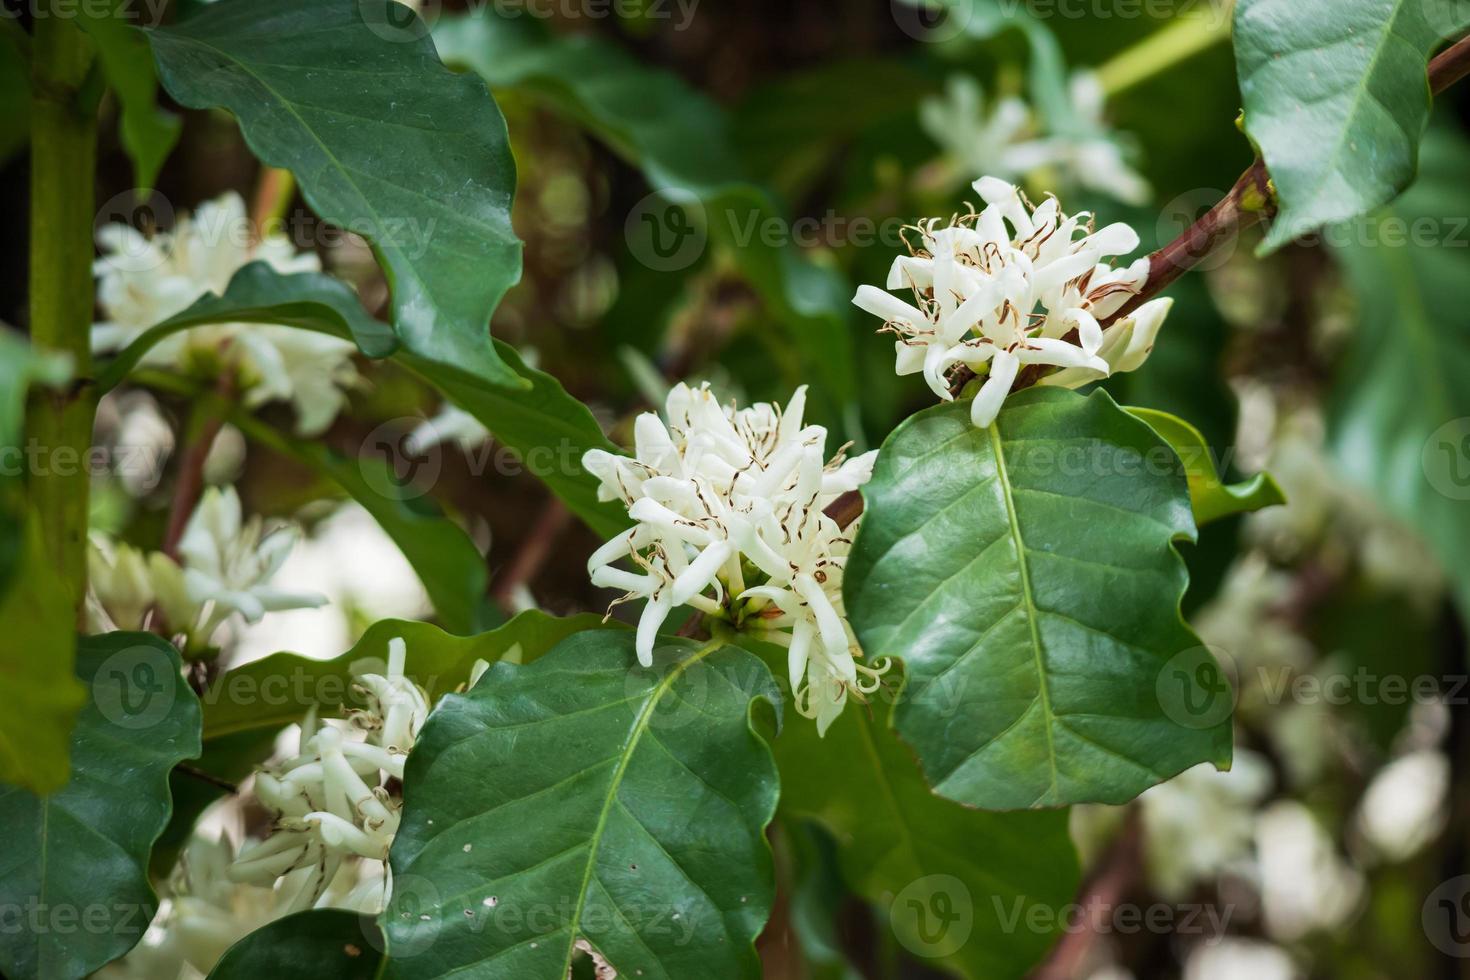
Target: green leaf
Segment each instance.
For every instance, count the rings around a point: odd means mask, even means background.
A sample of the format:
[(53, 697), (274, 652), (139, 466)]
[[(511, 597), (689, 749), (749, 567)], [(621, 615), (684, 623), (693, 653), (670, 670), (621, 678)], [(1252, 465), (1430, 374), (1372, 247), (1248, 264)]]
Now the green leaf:
[(1285, 497), (1274, 479), (1267, 473), (1260, 473), (1240, 483), (1224, 484), (1218, 472), (1213, 451), (1206, 443), (1202, 434), (1193, 425), (1169, 413), (1149, 409), (1127, 408), (1128, 413), (1145, 422), (1174, 449), (1184, 467), (1196, 524), (1201, 526), (1223, 518), (1286, 503)]
[(292, 915), (272, 922), (253, 932), (230, 948), (209, 975), (209, 980), (257, 980), (264, 975), (278, 980), (376, 980), (382, 962), (381, 939), (372, 920), (347, 911), (332, 909), (318, 909)]
[(319, 273), (280, 273), (263, 260), (247, 264), (234, 274), (222, 295), (206, 292), (183, 311), (155, 325), (134, 340), (98, 373), (98, 389), (104, 394), (122, 381), (149, 349), (173, 334), (198, 326), (225, 323), (257, 323), (301, 327), (355, 342), (366, 357), (381, 358), (392, 354), (399, 347), (390, 327), (366, 313), (353, 289), (341, 280)]
[(1470, 615), (1470, 555), (1462, 546), (1470, 532), (1470, 397), (1463, 380), (1470, 375), (1470, 281), (1464, 273), (1470, 200), (1463, 178), (1470, 165), (1470, 145), (1459, 135), (1434, 130), (1426, 142), (1423, 172), (1414, 186), (1379, 217), (1334, 232), (1335, 252), (1360, 303), (1359, 323), (1333, 383), (1328, 439), (1340, 469), (1351, 481), (1369, 490), (1391, 514), (1417, 530), (1440, 560), (1454, 586), (1461, 610)]
[(17, 530), (19, 550), (10, 562), (15, 582), (0, 598), (0, 631), (7, 639), (0, 647), (0, 687), (12, 701), (0, 715), (0, 781), (44, 793), (56, 790), (68, 781), (69, 736), (75, 716), (85, 700), (85, 690), (73, 675), (75, 613), (65, 584), (44, 552), (39, 516), (31, 509)]
[(1203, 760), (1227, 767), (1231, 756), (1230, 702), (1217, 663), (1178, 614), (1188, 575), (1172, 543), (1196, 537), (1185, 480), (1168, 445), (1099, 390), (1091, 394), (1031, 389), (1010, 398), (995, 426), (974, 428), (965, 402), (935, 406), (908, 419), (886, 441), (865, 494), (866, 508), (846, 574), (844, 595), (851, 622), (869, 658), (898, 657), (907, 664), (906, 693), (895, 714), (897, 732), (914, 748), (930, 784), (944, 797), (988, 809), (1047, 807), (1082, 802), (1119, 803)]
[[(283, 651), (225, 672), (204, 692), (203, 736), (207, 758), (218, 744), (242, 735), (251, 736), (266, 749), (281, 729), (302, 719), (308, 709), (315, 705), (323, 718), (352, 703), (353, 665), (367, 659), (386, 664), (388, 641), (401, 636), (406, 644), (406, 673), (435, 699), (467, 683), (475, 660), (531, 662), (572, 634), (599, 629), (602, 620), (591, 613), (562, 619), (534, 610), (521, 613), (500, 628), (473, 636), (455, 636), (427, 623), (386, 619), (373, 624), (350, 650), (331, 660), (316, 660)], [(205, 766), (214, 774), (233, 779), (242, 777), (258, 758), (241, 770), (221, 771)]]
[(137, 188), (147, 190), (153, 187), (164, 162), (176, 144), (182, 129), (181, 119), (157, 106), (158, 80), (146, 35), (126, 21), (135, 7), (128, 0), (111, 0), (109, 9), (102, 11), (93, 3), (78, 6), (78, 23), (96, 42), (99, 61), (109, 84), (116, 93), (121, 106), (121, 134), (123, 146), (133, 163)]
[[(1063, 923), (1056, 912), (1073, 900), (1080, 878), (1065, 811), (997, 814), (970, 809), (932, 794), (913, 756), (886, 725), (891, 708), (879, 704), (874, 711), (851, 705), (821, 739), (812, 724), (790, 724), (774, 744), (783, 784), (782, 811), (817, 820), (838, 839), (840, 867), (851, 888), (877, 905), (902, 946), (923, 960), (932, 960), (971, 980), (1001, 980), (1026, 976), (1056, 938)], [(1017, 928), (1030, 915), (1048, 915), (1048, 929)]]
[[(856, 395), (849, 315), (851, 290), (836, 271), (807, 260), (789, 242), (774, 245), (762, 238), (762, 227), (775, 220), (790, 228), (769, 192), (751, 183), (741, 171), (724, 110), (670, 72), (652, 68), (611, 43), (591, 35), (554, 36), (524, 17), (501, 17), (488, 5), (477, 15), (443, 19), (434, 31), (444, 61), (479, 72), (493, 88), (526, 90), (580, 123), (645, 172), (650, 183), (673, 203), (683, 203), (704, 220), (706, 234), (726, 247), (773, 314), (789, 326), (791, 342), (801, 351), (805, 364), (831, 395), (842, 403)], [(672, 227), (671, 205), (629, 216), (629, 224), (641, 218), (664, 223), (678, 244), (669, 262), (683, 261), (688, 226)], [(663, 259), (658, 253), (636, 256), (643, 261)], [(698, 258), (691, 243), (688, 263)]]
[(182, 676), (180, 657), (170, 645), (151, 634), (118, 632), (79, 640), (76, 674), (91, 690), (71, 739), (72, 775), (63, 790), (43, 798), (20, 788), (0, 786), (0, 822), (7, 832), (7, 873), (0, 880), (0, 906), (20, 913), (9, 921), (21, 927), (0, 945), (0, 967), (11, 980), (78, 980), (128, 951), (142, 936), (158, 905), (147, 876), (149, 850), (169, 820), (168, 773), (179, 762), (200, 754), (199, 703)]
[(630, 633), (600, 631), (575, 635), (529, 666), (495, 665), (468, 694), (441, 700), (425, 726), (406, 767), (404, 817), (391, 853), (395, 890), (384, 920), (391, 962), (387, 976), (422, 977), (461, 973), (491, 980), (563, 980), (583, 938), (622, 976), (669, 980), (697, 977), (759, 977), (761, 968), (753, 947), (774, 899), (774, 876), (764, 832), (778, 801), (777, 775), (769, 747), (751, 725), (752, 701), (763, 698), (779, 706), (779, 693), (763, 662), (739, 648), (671, 639), (660, 642), (651, 670), (638, 667)]
[(1347, 4), (1321, 0), (1240, 0), (1234, 14), (1234, 38), (1246, 132), (1258, 147), (1274, 182), (1280, 206), (1278, 215), (1260, 249), (1262, 255), (1324, 225), (1353, 218), (1391, 200), (1412, 181), (1431, 103), (1426, 66), (1436, 44), (1470, 27), (1470, 6), (1451, 0), (1360, 0)]
[(553, 375), (528, 367), (511, 346), (496, 342), (501, 358), (532, 384), (529, 391), (513, 392), (473, 379), (459, 372), (410, 354), (399, 355), (400, 362), (440, 389), (454, 403), (480, 420), (500, 442), (514, 451), (527, 471), (544, 482), (580, 518), (601, 537), (609, 538), (627, 528), (631, 522), (620, 503), (598, 500), (598, 481), (582, 467), (582, 456), (594, 447), (622, 455), (624, 451), (608, 440), (588, 407), (570, 395)]
[(179, 25), (149, 33), (164, 85), (182, 104), (195, 108), (224, 107), (236, 115), (247, 142), (262, 162), (291, 170), (318, 215), (370, 239), (393, 289), (395, 331), (409, 351), (513, 390), (530, 386), (499, 357), (487, 331), (490, 314), (521, 272), (520, 244), (512, 232), (509, 213), (515, 177), (504, 121), (481, 80), (446, 70), (418, 20), (401, 26), (406, 10), (392, 0), (220, 0)]

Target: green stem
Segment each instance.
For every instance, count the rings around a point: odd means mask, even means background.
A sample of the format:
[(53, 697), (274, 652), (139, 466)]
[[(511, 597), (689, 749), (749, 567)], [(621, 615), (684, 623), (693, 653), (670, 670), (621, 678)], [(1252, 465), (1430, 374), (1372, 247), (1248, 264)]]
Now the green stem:
[(1230, 19), (1226, 11), (1212, 9), (1211, 12), (1182, 17), (1117, 55), (1099, 67), (1096, 72), (1105, 94), (1111, 98), (1169, 69), (1230, 36)]
[(79, 612), (85, 589), (89, 480), (85, 459), (91, 443), (95, 398), (89, 384), (93, 286), (92, 277), (96, 127), (95, 108), (88, 95), (88, 79), (95, 52), (73, 17), (64, 15), (62, 0), (52, 0), (36, 19), (32, 42), (30, 308), (31, 343), (39, 350), (63, 353), (70, 358), (77, 383), (63, 392), (37, 392), (28, 413), (28, 444), (39, 448), (29, 483), (30, 496), (41, 524), (46, 556), (62, 577)]

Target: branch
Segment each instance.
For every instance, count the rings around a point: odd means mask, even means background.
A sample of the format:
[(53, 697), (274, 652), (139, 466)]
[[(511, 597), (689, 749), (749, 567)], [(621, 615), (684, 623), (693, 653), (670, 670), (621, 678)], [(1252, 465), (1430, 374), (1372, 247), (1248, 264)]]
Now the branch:
[[(215, 401), (199, 402), (190, 427), (191, 440), (181, 460), (161, 550), (172, 559), (179, 560), (178, 547), (185, 530), (203, 492), (204, 472), (210, 451), (223, 425), (224, 418)], [(234, 374), (229, 368), (225, 367), (218, 379), (216, 392), (220, 399), (228, 400), (234, 393)]]
[[(1149, 275), (1138, 293), (1101, 325), (1106, 328), (1133, 312), (1199, 264), (1222, 242), (1275, 213), (1274, 194), (1264, 160), (1257, 159), (1220, 201), (1180, 236), (1149, 256)], [(1432, 92), (1437, 95), (1470, 74), (1470, 35), (1434, 57), (1428, 68), (1428, 79)], [(862, 513), (862, 498), (855, 490), (833, 502), (825, 511), (845, 529)], [(950, 374), (950, 393), (955, 398), (977, 376), (968, 366), (961, 364)], [(1017, 390), (1033, 385), (1047, 368), (1043, 365), (1031, 365), (1019, 373), (1015, 386)], [(1075, 338), (1075, 330), (1068, 337)]]
[(1076, 902), (1082, 927), (1068, 929), (1045, 961), (1032, 976), (1031, 980), (1068, 980), (1079, 975), (1099, 934), (1091, 926), (1097, 918), (1089, 912), (1094, 909), (1110, 913), (1126, 899), (1136, 883), (1142, 866), (1142, 821), (1138, 807), (1129, 807), (1124, 819), (1124, 824), (1085, 885)]
[(543, 509), (511, 562), (497, 579), (492, 595), (498, 604), (508, 612), (512, 612), (514, 593), (523, 585), (528, 585), (540, 572), (560, 535), (570, 522), (570, 513), (558, 498), (552, 497)]

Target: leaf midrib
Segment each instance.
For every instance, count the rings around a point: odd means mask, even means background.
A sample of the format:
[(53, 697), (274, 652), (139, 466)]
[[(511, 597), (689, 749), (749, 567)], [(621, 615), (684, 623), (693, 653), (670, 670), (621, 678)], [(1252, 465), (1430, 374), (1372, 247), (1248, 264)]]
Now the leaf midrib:
[(595, 871), (597, 856), (605, 831), (608, 818), (617, 800), (620, 786), (643, 735), (648, 729), (654, 710), (672, 686), (688, 668), (724, 646), (723, 641), (716, 638), (676, 664), (650, 694), (635, 720), (621, 751), (618, 765), (611, 778), (602, 808), (590, 839), (584, 874), (578, 893), (577, 903), (569, 920), (569, 937), (563, 965), (569, 977), (576, 950), (576, 942), (581, 935), (580, 924)]
[(997, 423), (993, 422), (986, 430), (996, 462), (998, 481), (1001, 488), (1008, 522), (1017, 557), (1021, 589), (1021, 601), (1025, 609), (1038, 681), (1038, 695), (1043, 715), (1043, 726), (1046, 736), (1047, 752), (1050, 774), (1050, 797), (1057, 798), (1059, 788), (1059, 770), (1052, 726), (1053, 715), (1050, 703), (1049, 685), (1037, 622), (1039, 614), (1032, 588), (1024, 541), (1019, 525), (1018, 515), (1010, 483), (1004, 450)]

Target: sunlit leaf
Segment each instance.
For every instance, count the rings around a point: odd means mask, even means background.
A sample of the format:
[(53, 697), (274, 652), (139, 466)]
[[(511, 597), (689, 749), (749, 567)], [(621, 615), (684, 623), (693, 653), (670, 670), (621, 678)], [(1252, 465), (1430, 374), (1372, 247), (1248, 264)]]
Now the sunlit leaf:
[(1189, 423), (1169, 413), (1149, 409), (1127, 408), (1129, 413), (1145, 422), (1176, 451), (1185, 470), (1196, 524), (1203, 525), (1222, 518), (1285, 503), (1285, 498), (1275, 480), (1267, 473), (1260, 473), (1240, 483), (1225, 484), (1219, 475), (1215, 454), (1217, 450), (1207, 445), (1202, 434)]

